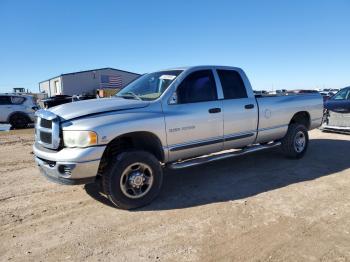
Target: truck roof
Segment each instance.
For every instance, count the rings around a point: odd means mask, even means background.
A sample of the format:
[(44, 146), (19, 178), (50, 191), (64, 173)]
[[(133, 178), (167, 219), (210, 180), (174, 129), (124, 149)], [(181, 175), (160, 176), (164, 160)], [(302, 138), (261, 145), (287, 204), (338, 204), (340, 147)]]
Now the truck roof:
[(229, 66), (211, 65), (198, 65), (196, 66), (187, 66), (179, 67), (169, 68), (164, 70), (160, 70), (158, 71), (175, 70), (181, 70), (198, 69), (205, 69), (209, 68), (214, 69), (227, 69), (242, 70), (241, 68), (237, 67)]

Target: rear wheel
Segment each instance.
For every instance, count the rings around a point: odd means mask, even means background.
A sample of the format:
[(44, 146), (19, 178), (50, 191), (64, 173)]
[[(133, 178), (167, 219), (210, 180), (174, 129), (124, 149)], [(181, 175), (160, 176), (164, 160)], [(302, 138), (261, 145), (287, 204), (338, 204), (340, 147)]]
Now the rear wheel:
[(17, 129), (26, 128), (28, 125), (30, 121), (29, 121), (28, 117), (22, 114), (17, 113), (13, 115), (12, 115), (9, 122), (13, 128)]
[(161, 188), (163, 177), (162, 167), (157, 159), (150, 153), (143, 151), (130, 151), (118, 155), (106, 170), (102, 176), (103, 188), (110, 201), (117, 207), (123, 209), (133, 209), (147, 205), (158, 196)]
[(309, 140), (307, 128), (303, 125), (302, 124), (292, 123), (294, 124), (290, 124), (286, 135), (281, 141), (282, 145), (281, 146), (282, 150), (285, 154), (287, 157), (297, 159), (302, 158), (306, 152), (308, 145)]

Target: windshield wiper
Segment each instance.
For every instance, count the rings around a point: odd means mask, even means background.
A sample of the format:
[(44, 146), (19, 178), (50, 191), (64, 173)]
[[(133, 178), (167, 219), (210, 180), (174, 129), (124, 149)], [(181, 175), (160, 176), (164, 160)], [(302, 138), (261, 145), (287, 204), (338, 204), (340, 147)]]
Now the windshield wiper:
[(120, 97), (127, 98), (132, 98), (130, 97), (137, 99), (137, 100), (141, 100), (142, 102), (142, 100), (139, 96), (134, 93), (130, 91), (125, 93), (121, 95), (120, 96)]

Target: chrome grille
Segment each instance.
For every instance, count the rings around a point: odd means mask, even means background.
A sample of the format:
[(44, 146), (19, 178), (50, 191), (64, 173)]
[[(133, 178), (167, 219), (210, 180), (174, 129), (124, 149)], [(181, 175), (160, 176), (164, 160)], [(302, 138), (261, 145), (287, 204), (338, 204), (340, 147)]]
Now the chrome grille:
[(37, 120), (36, 118), (35, 133), (36, 141), (43, 146), (52, 149), (58, 149), (60, 142), (59, 119), (56, 115), (49, 111), (45, 110), (39, 110), (36, 113)]
[(40, 125), (40, 126), (46, 128), (50, 128), (51, 130), (52, 126), (52, 121), (50, 120), (46, 120), (48, 119), (41, 118)]
[(40, 132), (40, 140), (45, 143), (48, 144), (52, 144), (52, 134), (47, 132), (41, 131)]

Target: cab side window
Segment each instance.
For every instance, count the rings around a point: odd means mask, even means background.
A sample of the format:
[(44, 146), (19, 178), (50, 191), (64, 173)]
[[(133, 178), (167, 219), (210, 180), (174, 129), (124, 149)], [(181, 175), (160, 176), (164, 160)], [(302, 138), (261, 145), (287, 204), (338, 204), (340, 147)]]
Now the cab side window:
[(0, 105), (7, 105), (11, 104), (11, 101), (9, 96), (0, 96)]
[(247, 98), (247, 94), (245, 86), (243, 81), (240, 75), (237, 71), (231, 70), (217, 70), (217, 72), (219, 76), (225, 99), (234, 99)]
[(25, 98), (23, 97), (16, 96), (12, 96), (11, 99), (12, 104), (18, 104), (16, 105), (22, 104), (25, 100)]
[(177, 90), (177, 98), (178, 104), (193, 103), (199, 102), (212, 101), (217, 100), (217, 91), (213, 74), (211, 70), (201, 70), (192, 73), (187, 76), (179, 86)]

